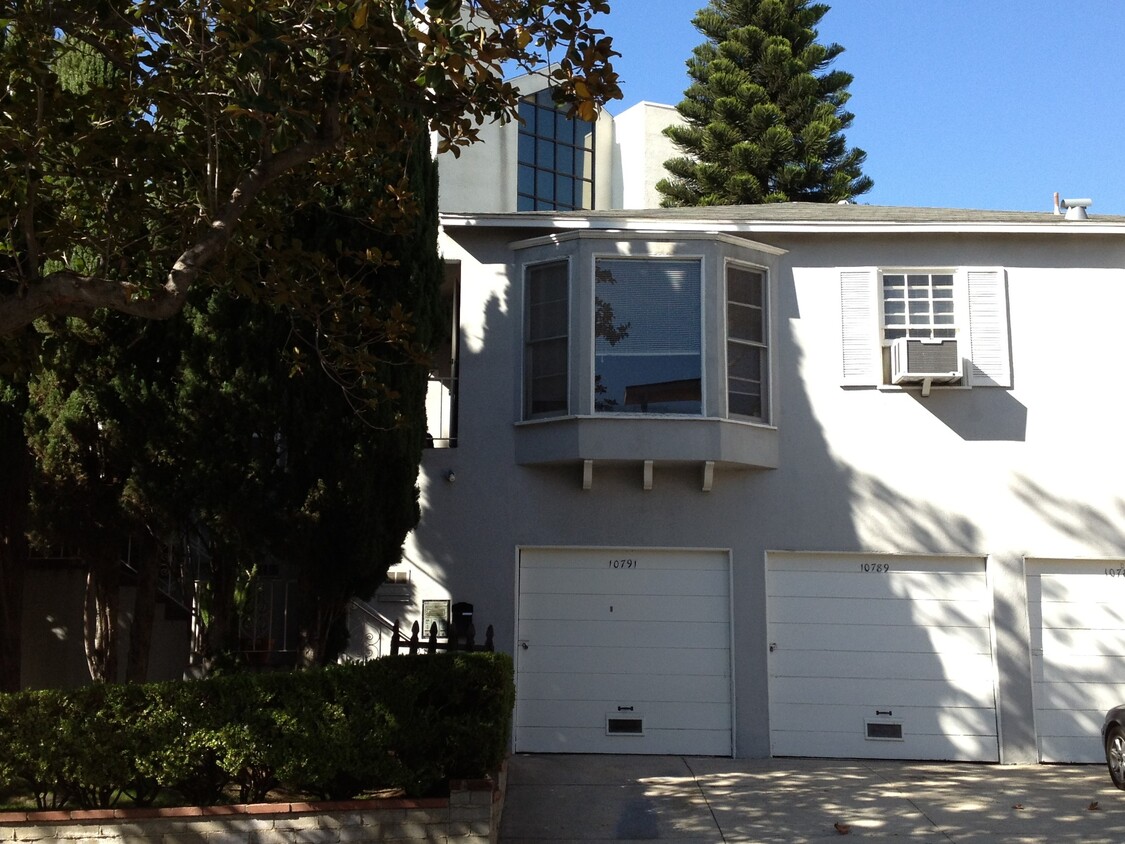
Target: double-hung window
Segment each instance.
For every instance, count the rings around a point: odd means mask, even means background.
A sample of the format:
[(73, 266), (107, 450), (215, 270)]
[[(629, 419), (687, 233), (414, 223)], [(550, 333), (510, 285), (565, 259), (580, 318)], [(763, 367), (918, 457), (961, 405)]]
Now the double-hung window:
[(727, 390), (728, 412), (733, 416), (740, 416), (763, 421), (767, 419), (769, 371), (765, 273), (759, 270), (728, 264), (726, 276), (727, 302)]
[(568, 261), (562, 260), (529, 266), (526, 271), (525, 414), (527, 418), (565, 414), (568, 410), (569, 374), (568, 348), (569, 330), (569, 296)]

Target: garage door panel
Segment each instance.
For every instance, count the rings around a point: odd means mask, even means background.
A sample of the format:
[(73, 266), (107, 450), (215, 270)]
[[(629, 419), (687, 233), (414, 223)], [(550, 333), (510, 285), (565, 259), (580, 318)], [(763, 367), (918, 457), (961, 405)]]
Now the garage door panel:
[[(890, 709), (891, 715), (878, 715), (873, 708), (856, 705), (844, 705), (834, 702), (825, 704), (809, 703), (788, 705), (778, 711), (775, 724), (771, 719), (771, 727), (786, 732), (798, 732), (822, 727), (831, 732), (864, 734), (866, 721), (903, 723), (904, 735), (939, 735), (945, 732), (977, 736), (996, 736), (996, 720), (994, 711), (988, 707), (945, 707), (938, 709), (930, 706), (920, 707), (898, 706)], [(865, 739), (875, 748), (885, 742)]]
[(965, 653), (989, 653), (991, 649), (989, 631), (982, 628), (957, 628), (951, 631), (913, 626), (897, 626), (890, 633), (887, 626), (868, 624), (826, 625), (799, 622), (790, 624), (775, 623), (771, 625), (779, 642), (785, 642), (785, 650), (829, 650), (852, 651), (878, 650), (892, 635), (899, 653), (931, 653), (935, 651), (946, 654)]
[(1104, 761), (1104, 753), (1099, 732), (1092, 735), (1080, 736), (1065, 736), (1041, 735), (1039, 742), (1039, 753), (1041, 761), (1063, 764), (1090, 764)]
[(946, 577), (952, 574), (985, 572), (983, 559), (975, 557), (967, 557), (843, 554), (792, 554), (781, 552), (770, 554), (770, 566), (771, 576), (776, 573), (800, 571), (819, 575), (832, 572), (861, 573), (871, 577), (878, 577), (878, 572), (863, 572), (863, 566), (886, 565), (892, 573), (917, 572), (936, 574)]
[[(729, 554), (713, 551), (626, 549), (524, 549), (520, 553), (517, 635), (523, 647), (516, 649), (517, 691), (515, 749), (522, 752), (590, 752), (730, 754), (732, 745), (731, 669), (730, 652)], [(644, 736), (607, 734), (605, 714), (618, 711), (622, 707), (622, 716), (643, 718)]]
[[(983, 559), (942, 557), (915, 558), (820, 554), (770, 554), (767, 563), (771, 744), (774, 755), (851, 756), (872, 758), (998, 760), (998, 751), (989, 591)], [(891, 712), (890, 720), (904, 719), (902, 741), (867, 738), (863, 715), (876, 719), (879, 712)]]
[[(880, 710), (902, 706), (929, 707), (977, 707), (994, 708), (995, 703), (991, 685), (986, 690), (977, 678), (972, 678), (975, 686), (962, 679), (952, 680), (917, 680), (906, 683), (901, 680), (866, 680), (861, 683), (826, 682), (817, 678), (771, 677), (771, 713), (775, 702), (778, 707), (815, 700), (825, 700), (844, 705), (857, 705)], [(832, 686), (829, 697), (827, 686)]]
[(720, 622), (682, 621), (670, 625), (667, 621), (645, 620), (617, 620), (615, 611), (612, 619), (586, 620), (577, 626), (573, 621), (543, 620), (528, 621), (521, 624), (519, 639), (529, 643), (529, 650), (541, 641), (554, 642), (562, 640), (568, 641), (571, 647), (615, 647), (624, 640), (651, 648), (665, 649), (688, 648), (705, 648), (721, 640), (729, 627), (723, 615)]
[(1063, 628), (1041, 628), (1038, 646), (1045, 654), (1051, 654), (1064, 658), (1102, 655), (1108, 657), (1115, 657), (1125, 654), (1125, 625), (1118, 627), (1107, 627), (1095, 617), (1096, 608), (1090, 608), (1091, 627), (1087, 629)]
[(927, 598), (886, 600), (874, 599), (858, 599), (842, 600), (833, 596), (811, 596), (784, 602), (778, 600), (771, 595), (772, 605), (770, 619), (782, 623), (796, 623), (814, 621), (819, 624), (833, 624), (846, 625), (862, 619), (863, 623), (890, 626), (903, 626), (980, 627), (979, 620), (982, 614), (987, 618), (989, 605), (982, 597), (974, 601), (946, 601)]
[(1125, 686), (1103, 680), (1102, 682), (1083, 682), (1067, 683), (1037, 681), (1034, 685), (1035, 700), (1037, 711), (1037, 722), (1044, 724), (1048, 723), (1053, 709), (1065, 712), (1088, 709), (1099, 712), (1103, 716), (1110, 708), (1125, 703)]
[(591, 673), (654, 674), (690, 677), (701, 675), (729, 676), (729, 652), (718, 648), (687, 648), (613, 647), (549, 646), (535, 643), (535, 647), (521, 654), (520, 671), (529, 675), (538, 672), (563, 673), (586, 675)]
[[(603, 594), (589, 595), (525, 594), (521, 601), (520, 612), (521, 618), (529, 621), (543, 619), (565, 619), (575, 621), (585, 621), (604, 618), (608, 605)], [(667, 597), (659, 595), (615, 595), (613, 615), (617, 621), (647, 621), (661, 618), (667, 611)], [(729, 600), (724, 593), (719, 595), (679, 595), (677, 599), (677, 611), (680, 617), (726, 621), (729, 614)]]
[(1035, 714), (1040, 760), (1047, 762), (1099, 762), (1104, 759), (1098, 732), (1106, 710), (1125, 701), (1125, 594), (1125, 577), (1121, 577), (1122, 563), (1118, 560), (1027, 560), (1028, 613), (1031, 629)]
[(1042, 723), (1037, 725), (1047, 734), (1057, 737), (1096, 737), (1100, 742), (1100, 730), (1106, 710), (1102, 709), (1085, 708), (1072, 710), (1050, 710), (1043, 713)]
[[(555, 727), (565, 730), (575, 728), (587, 728), (591, 725), (601, 725), (603, 730), (607, 717), (639, 720), (645, 732), (655, 729), (670, 729), (678, 725), (701, 723), (724, 725), (729, 732), (729, 708), (722, 703), (666, 703), (648, 702), (643, 706), (637, 706), (630, 699), (622, 701), (528, 701), (523, 716), (523, 723), (529, 727)], [(618, 710), (619, 706), (634, 708)]]
[(603, 568), (580, 571), (579, 576), (563, 568), (553, 569), (537, 569), (521, 572), (520, 583), (521, 594), (550, 596), (571, 594), (596, 596), (617, 595), (650, 595), (727, 596), (730, 577), (724, 572), (710, 570), (691, 572), (658, 569), (617, 570), (606, 567), (603, 561)]
[(832, 651), (812, 652), (787, 652), (774, 660), (773, 675), (779, 677), (818, 678), (824, 680), (927, 680), (943, 681), (955, 677), (971, 677), (977, 682), (990, 679), (993, 669), (992, 654), (946, 653), (940, 652), (926, 654), (866, 651), (858, 652)]
[(1034, 679), (1038, 682), (1043, 682), (1063, 671), (1067, 674), (1069, 684), (1106, 684), (1107, 680), (1120, 678), (1125, 683), (1125, 656), (1105, 654), (1089, 653), (1081, 650), (1071, 655), (1058, 651), (1043, 654), (1041, 659), (1035, 660)]
[(840, 598), (894, 598), (922, 596), (946, 600), (976, 600), (987, 584), (983, 572), (950, 572), (935, 583), (932, 572), (897, 571), (891, 563), (891, 571), (875, 573), (865, 572), (859, 578), (854, 567), (864, 564), (855, 563), (851, 571), (838, 572), (777, 571), (771, 579), (770, 596), (800, 596), (809, 594), (809, 580), (814, 580), (820, 593)]
[(594, 753), (731, 756), (731, 734), (729, 730), (694, 729), (690, 730), (647, 730), (643, 736), (618, 735), (606, 735), (604, 728), (569, 728), (565, 730), (549, 727), (522, 727), (523, 742), (528, 746), (538, 748), (535, 752), (550, 753)]
[(730, 695), (730, 677), (725, 675), (694, 675), (689, 682), (670, 683), (662, 675), (609, 673), (588, 673), (581, 675), (553, 673), (536, 675), (531, 683), (522, 683), (519, 691), (521, 702), (536, 699), (564, 701), (587, 700), (592, 693), (605, 700), (640, 700), (661, 702), (708, 703), (728, 700)]
[(907, 760), (998, 761), (997, 741), (995, 735), (910, 735), (906, 741), (869, 741), (851, 731), (844, 733), (822, 733), (815, 730), (776, 734), (777, 745), (787, 748), (784, 752), (774, 751), (774, 755), (843, 758), (901, 759)]

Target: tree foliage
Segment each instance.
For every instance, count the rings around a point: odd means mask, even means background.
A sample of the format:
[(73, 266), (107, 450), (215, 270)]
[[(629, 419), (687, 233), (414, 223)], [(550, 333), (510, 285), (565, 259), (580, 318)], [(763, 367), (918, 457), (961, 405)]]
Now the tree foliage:
[(830, 7), (810, 0), (712, 0), (692, 21), (708, 40), (696, 48), (687, 65), (692, 82), (677, 109), (687, 124), (668, 127), (665, 132), (685, 155), (664, 163), (671, 177), (657, 184), (665, 207), (798, 201), (839, 202), (867, 192), (873, 184), (861, 171), (865, 152), (847, 147), (843, 131), (850, 126), (854, 116), (845, 110), (852, 75), (828, 68), (844, 49), (839, 44), (819, 44), (816, 26)]
[[(45, 314), (86, 316), (102, 307), (141, 317), (162, 318), (181, 310), (192, 287), (204, 280), (253, 298), (306, 308), (314, 322), (354, 321), (349, 333), (379, 336), (387, 330), (385, 320), (335, 308), (350, 292), (258, 272), (271, 261), (288, 214), (323, 188), (346, 184), (371, 150), (399, 150), (428, 128), (445, 151), (473, 142), (482, 121), (514, 117), (519, 93), (502, 78), (506, 65), (544, 72), (547, 60), (559, 97), (585, 118), (609, 98), (619, 96), (610, 40), (591, 24), (594, 14), (609, 12), (607, 0), (436, 0), (426, 4), (381, 0), (22, 0), (3, 4), (0, 21), (0, 193), (7, 200), (0, 212), (0, 336), (9, 335)], [(368, 211), (374, 229), (392, 228), (408, 195), (404, 171), (381, 184)], [(67, 76), (66, 67), (91, 63), (100, 70)]]

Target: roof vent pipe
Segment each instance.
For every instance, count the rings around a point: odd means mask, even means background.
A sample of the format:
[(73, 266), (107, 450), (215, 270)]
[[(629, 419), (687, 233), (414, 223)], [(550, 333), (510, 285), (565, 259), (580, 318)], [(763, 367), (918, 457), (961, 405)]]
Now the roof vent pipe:
[(1060, 207), (1066, 209), (1065, 220), (1087, 220), (1088, 216), (1086, 210), (1092, 204), (1092, 200), (1088, 198), (1079, 198), (1067, 199), (1063, 198), (1060, 203)]

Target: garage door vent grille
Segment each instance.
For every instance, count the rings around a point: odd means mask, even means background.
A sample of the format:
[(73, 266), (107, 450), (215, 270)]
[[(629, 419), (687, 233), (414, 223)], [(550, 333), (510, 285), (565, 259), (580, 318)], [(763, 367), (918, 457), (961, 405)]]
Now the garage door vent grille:
[(901, 723), (897, 722), (873, 721), (866, 721), (866, 739), (871, 740), (894, 741), (903, 741), (903, 728)]
[(621, 735), (644, 736), (643, 719), (638, 717), (617, 717), (607, 717), (606, 730), (606, 735)]

